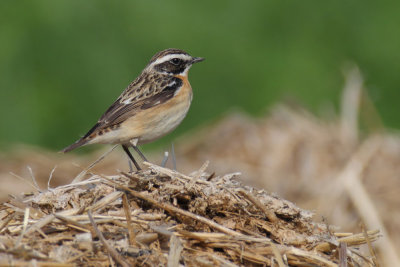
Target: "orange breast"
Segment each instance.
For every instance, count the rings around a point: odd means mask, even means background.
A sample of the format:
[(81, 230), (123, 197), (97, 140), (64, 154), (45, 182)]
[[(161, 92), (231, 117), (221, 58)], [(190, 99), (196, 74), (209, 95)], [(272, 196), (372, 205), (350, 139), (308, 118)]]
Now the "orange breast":
[(184, 76), (180, 75), (175, 75), (174, 77), (181, 79), (183, 82), (182, 87), (176, 95), (177, 99), (175, 100), (180, 101), (185, 101), (181, 98), (185, 98), (189, 97), (189, 101), (193, 100), (192, 99), (192, 89), (188, 79), (187, 75)]

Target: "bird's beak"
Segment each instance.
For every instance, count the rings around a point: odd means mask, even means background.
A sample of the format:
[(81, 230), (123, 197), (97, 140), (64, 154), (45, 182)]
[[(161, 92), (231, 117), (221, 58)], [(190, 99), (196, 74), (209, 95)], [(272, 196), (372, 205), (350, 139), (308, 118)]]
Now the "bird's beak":
[(205, 58), (198, 57), (194, 57), (192, 60), (192, 64), (200, 62), (204, 60)]

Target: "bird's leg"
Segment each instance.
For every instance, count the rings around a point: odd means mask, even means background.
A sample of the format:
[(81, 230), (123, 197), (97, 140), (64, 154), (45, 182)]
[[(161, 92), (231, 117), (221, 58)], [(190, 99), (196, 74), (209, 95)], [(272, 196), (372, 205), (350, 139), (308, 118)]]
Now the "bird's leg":
[(144, 161), (148, 162), (148, 161), (144, 155), (139, 149), (137, 146), (132, 144), (133, 149), (135, 150)]
[(144, 161), (148, 162), (148, 161), (144, 155), (139, 149), (137, 146), (139, 139), (137, 138), (133, 138), (135, 139), (130, 140), (130, 144), (132, 147), (139, 155), (143, 160)]
[(132, 162), (129, 158), (128, 161), (128, 162), (130, 173), (133, 173), (133, 169)]
[(138, 171), (142, 169), (140, 167), (139, 165), (136, 161), (132, 155), (129, 150), (129, 147), (125, 145), (122, 145), (122, 147), (125, 152), (133, 163)]

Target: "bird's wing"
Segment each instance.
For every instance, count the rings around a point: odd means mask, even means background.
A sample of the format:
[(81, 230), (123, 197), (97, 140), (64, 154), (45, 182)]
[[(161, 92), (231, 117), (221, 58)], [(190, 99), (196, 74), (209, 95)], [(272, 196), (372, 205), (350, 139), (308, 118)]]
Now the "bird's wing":
[(122, 123), (127, 119), (133, 116), (141, 110), (150, 108), (161, 104), (172, 98), (175, 92), (182, 86), (183, 82), (181, 79), (165, 75), (156, 75), (158, 76), (146, 77), (139, 77), (129, 85), (121, 95), (107, 110), (101, 117), (96, 124), (83, 138), (84, 139), (88, 137), (92, 134), (100, 130), (108, 128)]

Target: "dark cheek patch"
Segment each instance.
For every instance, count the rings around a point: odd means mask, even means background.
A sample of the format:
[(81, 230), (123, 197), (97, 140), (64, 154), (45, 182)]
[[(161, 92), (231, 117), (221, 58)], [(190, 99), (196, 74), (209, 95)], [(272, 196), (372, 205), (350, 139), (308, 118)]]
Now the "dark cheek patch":
[(185, 67), (184, 66), (180, 66), (177, 70), (176, 68), (176, 71), (172, 73), (174, 74), (178, 74), (182, 73), (185, 69)]
[(166, 63), (161, 63), (163, 64), (159, 64), (155, 66), (155, 69), (160, 72), (162, 72), (166, 71)]
[(180, 65), (177, 66), (172, 64), (168, 62), (164, 62), (164, 63), (159, 64), (155, 66), (155, 69), (160, 72), (165, 72), (170, 73), (175, 75), (178, 74), (182, 73), (185, 69), (185, 65), (184, 64)]

